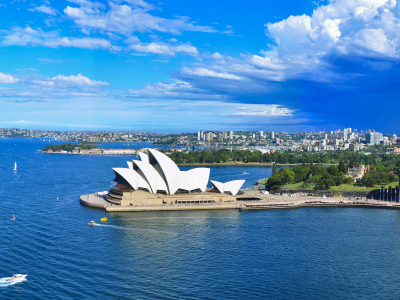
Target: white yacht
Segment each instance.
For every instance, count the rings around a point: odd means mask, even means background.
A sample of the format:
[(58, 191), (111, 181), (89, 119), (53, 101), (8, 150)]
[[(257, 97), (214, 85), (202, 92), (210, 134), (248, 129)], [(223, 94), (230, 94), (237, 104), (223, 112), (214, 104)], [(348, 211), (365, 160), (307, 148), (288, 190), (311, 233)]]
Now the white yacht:
[(17, 165), (15, 161), (15, 165), (13, 171), (17, 171)]

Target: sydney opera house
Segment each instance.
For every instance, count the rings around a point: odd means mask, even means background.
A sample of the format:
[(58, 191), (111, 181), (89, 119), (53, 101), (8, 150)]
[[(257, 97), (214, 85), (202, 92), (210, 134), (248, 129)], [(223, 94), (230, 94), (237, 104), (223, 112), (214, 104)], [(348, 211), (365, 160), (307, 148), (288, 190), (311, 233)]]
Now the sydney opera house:
[(107, 196), (107, 201), (117, 205), (128, 206), (154, 206), (184, 204), (199, 204), (225, 202), (236, 202), (236, 198), (245, 180), (237, 180), (224, 183), (216, 181), (211, 181), (213, 188), (207, 188), (210, 175), (210, 168), (196, 168), (186, 171), (181, 171), (178, 167), (169, 157), (154, 149), (148, 149), (148, 154), (140, 153), (140, 160), (128, 161), (128, 168), (113, 168), (116, 177)]

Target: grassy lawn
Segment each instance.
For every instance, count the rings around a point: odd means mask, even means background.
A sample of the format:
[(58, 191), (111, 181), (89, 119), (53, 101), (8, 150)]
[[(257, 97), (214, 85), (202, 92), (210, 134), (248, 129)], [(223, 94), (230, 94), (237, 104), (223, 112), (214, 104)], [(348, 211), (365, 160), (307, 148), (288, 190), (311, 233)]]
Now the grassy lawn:
[[(355, 186), (347, 184), (342, 184), (344, 185), (331, 187), (331, 190), (335, 190), (354, 191), (362, 191), (369, 190), (380, 189), (381, 187), (381, 185), (377, 185), (373, 187), (363, 187)], [(393, 182), (383, 186), (385, 187), (383, 188), (388, 188), (390, 185), (393, 189), (394, 188), (397, 186), (398, 186), (398, 182)]]

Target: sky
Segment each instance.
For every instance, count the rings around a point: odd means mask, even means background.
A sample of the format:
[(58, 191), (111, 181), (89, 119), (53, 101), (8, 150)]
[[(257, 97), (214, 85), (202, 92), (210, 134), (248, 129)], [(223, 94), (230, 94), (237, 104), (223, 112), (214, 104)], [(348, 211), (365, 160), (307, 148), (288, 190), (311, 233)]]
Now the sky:
[(400, 0), (338, 0), (334, 1), (282, 0), (215, 1), (205, 0), (177, 1), (112, 0), (106, 1), (74, 0), (9, 0), (0, 3), (0, 127), (57, 130), (104, 130), (147, 131), (167, 133), (194, 132), (201, 130), (263, 130), (295, 132), (304, 131), (336, 130), (342, 128), (374, 129), (379, 132), (399, 134), (400, 90)]

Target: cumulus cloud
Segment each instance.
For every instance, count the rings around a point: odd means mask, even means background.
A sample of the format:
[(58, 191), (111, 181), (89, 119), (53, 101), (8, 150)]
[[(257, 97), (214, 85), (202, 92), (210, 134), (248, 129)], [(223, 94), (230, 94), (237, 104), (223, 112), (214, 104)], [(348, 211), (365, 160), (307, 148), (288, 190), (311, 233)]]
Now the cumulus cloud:
[[(396, 2), (391, 0), (337, 0), (316, 8), (311, 15), (290, 16), (279, 22), (265, 24), (266, 36), (274, 43), (269, 45), (267, 50), (263, 50), (256, 54), (244, 54), (237, 58), (223, 55), (217, 52), (213, 54), (203, 54), (204, 61), (196, 62), (194, 66), (183, 66), (180, 72), (173, 74), (178, 80), (186, 82), (195, 88), (208, 91), (212, 94), (221, 93), (233, 98), (243, 96), (269, 94), (283, 91), (282, 84), (294, 80), (304, 80), (324, 84), (330, 84), (344, 82), (370, 74), (371, 70), (386, 71), (400, 61), (400, 1)], [(236, 81), (235, 85), (229, 84), (228, 81)], [(347, 61), (347, 65), (342, 62)]]
[(1, 72), (0, 73), (0, 83), (9, 84), (13, 84), (18, 83), (19, 80), (18, 79), (13, 77), (13, 76), (5, 74)]
[(51, 7), (43, 5), (40, 5), (42, 6), (31, 8), (33, 9), (28, 9), (28, 11), (36, 11), (51, 15), (56, 16), (58, 12), (57, 10)]

